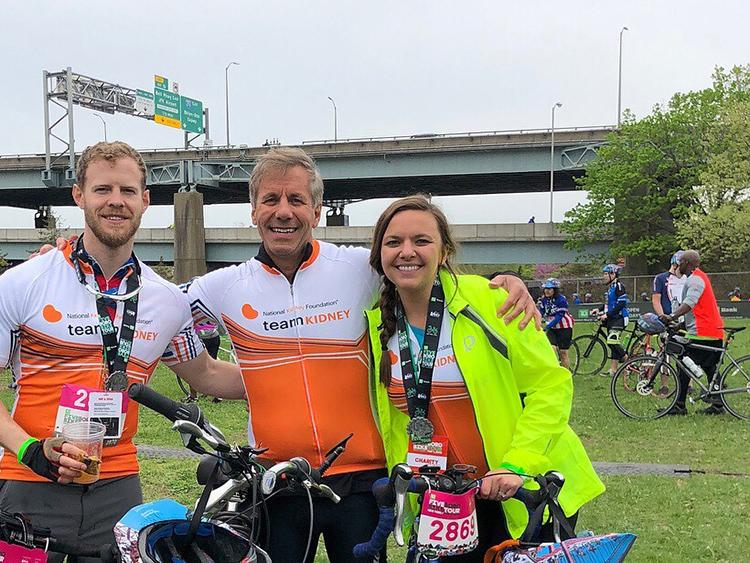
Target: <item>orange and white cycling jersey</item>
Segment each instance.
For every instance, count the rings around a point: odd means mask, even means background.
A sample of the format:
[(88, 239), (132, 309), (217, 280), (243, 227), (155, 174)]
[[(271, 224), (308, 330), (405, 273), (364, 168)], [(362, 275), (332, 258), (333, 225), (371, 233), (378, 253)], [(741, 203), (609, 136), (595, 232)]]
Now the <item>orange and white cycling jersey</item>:
[[(454, 353), (451, 341), (452, 320), (447, 308), (444, 312), (432, 379), (431, 394), (427, 418), (434, 424), (434, 435), (448, 437), (447, 467), (456, 464), (469, 464), (477, 467), (477, 475), (484, 475), (488, 470), (482, 439), (476, 421), (473, 405)], [(400, 366), (397, 336), (394, 334), (389, 341), (388, 351), (391, 361), (392, 380), (388, 388), (388, 395), (394, 406), (403, 412), (408, 413), (406, 395)], [(413, 359), (417, 361), (421, 347), (413, 332), (409, 328), (410, 343)]]
[(368, 373), (370, 360), (364, 311), (374, 303), (380, 279), (368, 264), (369, 251), (363, 248), (341, 247), (314, 240), (309, 258), (302, 264), (291, 283), (277, 270), (256, 259), (212, 272), (194, 281), (187, 290), (196, 324), (208, 321), (220, 323), (229, 334), (241, 368), (249, 405), (248, 435), (251, 445), (269, 448), (265, 456), (278, 461), (301, 455), (314, 464), (320, 464), (326, 452), (347, 434), (354, 433), (345, 452), (329, 471), (330, 475), (385, 467), (383, 447), (370, 404)]
[[(95, 298), (80, 283), (70, 258), (71, 246), (62, 251), (53, 251), (12, 268), (0, 276), (0, 366), (10, 365), (18, 386), (12, 413), (14, 420), (31, 436), (41, 439), (53, 435), (63, 384), (101, 390), (106, 373), (103, 358), (103, 348)], [(187, 298), (176, 286), (162, 279), (147, 266), (140, 263), (142, 291), (138, 295), (136, 326), (127, 372), (129, 383), (147, 382), (160, 360), (172, 365), (191, 360), (203, 351), (203, 345), (194, 333)], [(128, 402), (122, 436), (116, 445), (104, 448), (101, 470), (102, 479), (138, 473), (138, 463), (132, 438), (137, 429), (138, 409), (134, 401)], [(14, 455), (2, 455), (0, 462), (0, 479), (28, 481), (44, 481), (44, 479), (18, 463)], [(119, 302), (114, 322), (115, 327), (121, 327), (124, 304)], [(94, 283), (90, 265), (80, 264), (88, 281)], [(124, 281), (119, 292), (124, 291)]]

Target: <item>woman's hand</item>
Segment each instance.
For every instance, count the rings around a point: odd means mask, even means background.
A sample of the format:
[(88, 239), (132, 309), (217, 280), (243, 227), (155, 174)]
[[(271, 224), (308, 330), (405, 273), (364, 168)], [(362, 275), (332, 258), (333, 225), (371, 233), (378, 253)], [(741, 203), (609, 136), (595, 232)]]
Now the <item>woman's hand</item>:
[(482, 483), (479, 492), (479, 497), (483, 499), (501, 501), (509, 500), (523, 484), (524, 480), (522, 477), (506, 469), (500, 469), (502, 470), (490, 471), (482, 478)]
[[(61, 251), (65, 248), (68, 243), (68, 240), (62, 237), (58, 237), (56, 240), (56, 244), (54, 247), (50, 244), (45, 244), (39, 248), (36, 252), (34, 252), (29, 255), (29, 259), (45, 254), (50, 251), (56, 248)], [(75, 240), (78, 237), (72, 237), (71, 242)]]
[(537, 330), (541, 330), (541, 315), (523, 280), (516, 276), (512, 275), (497, 275), (490, 282), (490, 288), (496, 288), (500, 287), (508, 291), (508, 297), (497, 312), (497, 316), (503, 318), (506, 324), (510, 322), (523, 313), (524, 315), (518, 326), (521, 331), (533, 320)]

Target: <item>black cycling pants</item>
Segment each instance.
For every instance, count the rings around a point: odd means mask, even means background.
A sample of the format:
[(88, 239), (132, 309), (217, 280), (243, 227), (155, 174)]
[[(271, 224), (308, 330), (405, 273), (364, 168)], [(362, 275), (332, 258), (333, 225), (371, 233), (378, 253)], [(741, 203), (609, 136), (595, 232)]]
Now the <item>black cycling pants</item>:
[[(627, 355), (625, 350), (619, 342), (619, 341), (615, 344), (606, 343), (610, 350), (610, 359), (621, 361)], [(608, 332), (623, 332), (625, 328), (624, 320), (620, 317), (615, 319), (608, 319), (604, 322)]]
[(220, 345), (220, 335), (215, 336), (207, 339), (201, 339), (208, 353), (211, 357), (215, 359), (217, 358)]
[[(313, 498), (314, 519), (311, 546), (305, 563), (313, 563), (320, 535), (322, 533), (328, 558), (331, 563), (364, 563), (363, 559), (354, 559), (353, 548), (357, 543), (367, 542), (377, 524), (379, 514), (372, 492), (362, 492), (344, 496), (337, 505), (325, 498)], [(310, 524), (310, 516), (307, 496), (277, 496), (268, 501), (270, 525), (270, 544), (261, 546), (269, 552), (272, 561), (302, 563), (307, 544)], [(260, 541), (265, 542), (265, 530), (261, 529)], [(380, 557), (379, 562), (386, 561), (385, 548)]]
[[(717, 368), (721, 353), (712, 351), (694, 348), (688, 345), (686, 348), (686, 355), (704, 370), (708, 377), (707, 385), (711, 383)], [(678, 373), (680, 387), (677, 399), (677, 403), (681, 406), (685, 405), (688, 389), (691, 381), (689, 375), (679, 368)], [(712, 340), (701, 340), (696, 341), (697, 344), (718, 348), (724, 347), (722, 339)], [(722, 405), (720, 397), (713, 397), (712, 402), (718, 405)]]

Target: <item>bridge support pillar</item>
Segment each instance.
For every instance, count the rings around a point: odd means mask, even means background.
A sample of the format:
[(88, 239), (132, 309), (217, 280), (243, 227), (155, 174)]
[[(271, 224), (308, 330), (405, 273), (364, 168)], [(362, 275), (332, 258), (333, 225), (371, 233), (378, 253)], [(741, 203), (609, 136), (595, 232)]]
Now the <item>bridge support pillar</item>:
[(205, 274), (207, 270), (205, 258), (205, 239), (203, 205), (203, 195), (197, 191), (178, 192), (174, 196), (174, 279), (175, 283), (183, 283), (195, 276)]
[(326, 212), (326, 226), (349, 226), (349, 217), (344, 211), (344, 207), (343, 206), (339, 207), (333, 207)]
[(41, 205), (38, 209), (34, 216), (34, 227), (37, 229), (56, 229), (56, 219), (51, 209), (51, 206)]

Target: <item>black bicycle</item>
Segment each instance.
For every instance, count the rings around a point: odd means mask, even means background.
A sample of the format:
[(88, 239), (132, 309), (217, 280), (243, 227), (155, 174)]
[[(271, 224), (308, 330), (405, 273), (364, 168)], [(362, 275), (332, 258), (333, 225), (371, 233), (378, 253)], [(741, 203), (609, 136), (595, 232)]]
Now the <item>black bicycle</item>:
[[(575, 375), (596, 375), (604, 369), (609, 356), (609, 349), (607, 345), (607, 327), (599, 321), (596, 331), (591, 334), (579, 335), (573, 339), (569, 353), (570, 359), (570, 371)], [(638, 329), (637, 323), (632, 322), (621, 332), (621, 343), (628, 356), (632, 357), (648, 353), (649, 349), (647, 335)]]
[[(119, 559), (119, 551), (111, 543), (100, 546), (76, 542), (72, 543), (57, 539), (48, 528), (34, 526), (30, 519), (19, 513), (10, 513), (0, 510), (0, 539), (5, 545), (0, 545), (0, 561), (11, 563), (18, 561), (33, 561), (33, 555), (26, 550), (35, 550), (52, 551), (73, 556), (97, 558), (104, 563), (117, 563)], [(15, 550), (15, 553), (10, 553), (11, 549)]]
[[(612, 379), (610, 389), (612, 400), (620, 412), (633, 419), (656, 419), (666, 415), (676, 403), (680, 387), (677, 369), (683, 369), (690, 377), (694, 394), (700, 399), (709, 403), (719, 400), (727, 412), (740, 419), (750, 420), (750, 354), (735, 359), (727, 350), (737, 332), (743, 331), (746, 327), (725, 328), (727, 336), (723, 346), (719, 348), (704, 345), (680, 335), (678, 325), (671, 325), (659, 336), (662, 346), (655, 355), (644, 355), (632, 358), (622, 364)], [(687, 366), (685, 355), (689, 348), (719, 352), (720, 356), (716, 371), (711, 381), (707, 381), (706, 373), (690, 359), (697, 373)], [(721, 366), (725, 359), (729, 361), (722, 371)]]
[[(440, 508), (448, 504), (455, 514), (461, 504), (459, 497), (474, 494), (481, 484), (481, 480), (470, 477), (477, 469), (469, 465), (455, 465), (441, 473), (438, 467), (425, 466), (416, 471), (405, 464), (398, 464), (392, 469), (390, 477), (382, 478), (375, 482), (372, 489), (380, 512), (378, 524), (369, 541), (355, 546), (354, 557), (372, 560), (377, 557), (392, 532), (398, 546), (408, 545), (406, 563), (438, 563), (441, 557), (474, 551), (478, 532), (475, 514), (452, 518), (447, 524), (431, 517), (424, 511), (424, 505)], [(556, 501), (565, 479), (559, 472), (551, 471), (546, 474), (533, 477), (540, 489), (534, 490), (519, 488), (514, 497), (523, 502), (529, 512), (530, 520), (524, 535), (527, 546), (539, 544), (537, 540), (541, 527), (541, 511), (549, 500)], [(415, 518), (408, 541), (403, 537), (403, 526), (409, 510), (407, 506), (407, 494), (414, 494), (423, 512)], [(575, 534), (560, 510), (559, 511), (551, 515), (555, 540), (560, 542), (560, 526), (566, 527), (566, 533), (571, 536)], [(449, 493), (452, 501), (444, 501), (435, 494)], [(539, 519), (532, 517), (537, 511)]]

